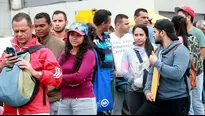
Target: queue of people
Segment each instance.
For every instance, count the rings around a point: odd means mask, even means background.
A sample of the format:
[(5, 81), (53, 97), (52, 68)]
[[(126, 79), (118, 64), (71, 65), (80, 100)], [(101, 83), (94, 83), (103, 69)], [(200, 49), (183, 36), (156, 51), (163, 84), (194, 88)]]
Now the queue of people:
[[(51, 18), (48, 13), (43, 12), (37, 13), (33, 20), (33, 24), (29, 15), (25, 13), (19, 13), (14, 16), (12, 20), (12, 28), (14, 32), (14, 37), (11, 42), (17, 53), (30, 47), (41, 44), (45, 47), (31, 54), (31, 61), (27, 62), (17, 56), (11, 54), (3, 53), (0, 59), (0, 67), (1, 71), (10, 65), (17, 64), (21, 70), (27, 70), (35, 78), (40, 82), (40, 88), (37, 94), (31, 102), (21, 107), (14, 107), (3, 102), (3, 115), (87, 115), (120, 115), (124, 114), (139, 115), (153, 115), (162, 114), (185, 115), (204, 115), (205, 94), (204, 67), (203, 63), (205, 56), (205, 20), (197, 21), (195, 28), (193, 25), (195, 14), (193, 9), (188, 6), (174, 8), (176, 15), (171, 20), (165, 19), (161, 19), (156, 22), (153, 27), (149, 25), (148, 11), (143, 8), (136, 9), (134, 13), (135, 26), (130, 29), (129, 22), (129, 17), (125, 14), (119, 14), (115, 16), (114, 23), (115, 28), (111, 28), (111, 18), (112, 14), (109, 10), (103, 9), (97, 10), (94, 15), (93, 23), (73, 22), (67, 30), (68, 21), (65, 11), (55, 10)], [(109, 99), (106, 98), (99, 102), (99, 94), (96, 94), (94, 80), (100, 78), (108, 83), (104, 86), (109, 87), (111, 94)], [(159, 84), (155, 100), (151, 91), (154, 69), (156, 69), (160, 75), (159, 80)], [(193, 61), (196, 71), (195, 82), (197, 87), (190, 88), (189, 75), (186, 75), (191, 66), (191, 61)], [(107, 107), (110, 102), (112, 106), (107, 110), (99, 110), (100, 106)], [(44, 85), (46, 94), (46, 105), (44, 102)], [(99, 66), (102, 72), (97, 73)], [(101, 77), (98, 73), (106, 74)], [(108, 101), (111, 99), (113, 103)]]

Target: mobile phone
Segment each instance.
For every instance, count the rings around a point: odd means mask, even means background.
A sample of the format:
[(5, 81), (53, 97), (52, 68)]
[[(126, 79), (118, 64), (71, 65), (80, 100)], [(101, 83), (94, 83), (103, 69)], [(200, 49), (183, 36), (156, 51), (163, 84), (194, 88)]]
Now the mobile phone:
[(7, 47), (6, 50), (7, 55), (8, 54), (12, 54), (13, 56), (17, 56), (16, 50), (12, 47)]

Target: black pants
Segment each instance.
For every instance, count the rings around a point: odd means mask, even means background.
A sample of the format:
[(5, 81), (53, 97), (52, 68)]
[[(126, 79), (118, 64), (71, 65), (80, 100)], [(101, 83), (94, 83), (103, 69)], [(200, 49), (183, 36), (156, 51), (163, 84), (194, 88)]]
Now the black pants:
[(146, 101), (137, 113), (137, 115), (188, 115), (189, 107), (190, 107), (190, 103), (188, 97), (184, 97), (186, 98), (182, 98), (170, 100), (164, 100), (156, 99), (156, 101), (154, 102)]
[(126, 95), (126, 99), (127, 105), (131, 115), (135, 115), (145, 102), (146, 100), (146, 98), (143, 92), (132, 92), (128, 91)]
[(122, 109), (121, 114), (124, 115), (130, 115), (130, 113), (127, 105), (126, 100), (124, 100)]

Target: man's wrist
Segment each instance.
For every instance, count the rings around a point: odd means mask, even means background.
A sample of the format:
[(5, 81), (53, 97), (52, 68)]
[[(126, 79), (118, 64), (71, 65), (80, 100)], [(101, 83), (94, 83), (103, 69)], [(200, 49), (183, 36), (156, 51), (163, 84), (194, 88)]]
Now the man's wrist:
[(156, 60), (153, 65), (156, 67), (159, 67), (157, 66), (161, 63), (160, 62), (159, 60)]
[(32, 74), (34, 77), (39, 78), (41, 77), (42, 73), (34, 70)]

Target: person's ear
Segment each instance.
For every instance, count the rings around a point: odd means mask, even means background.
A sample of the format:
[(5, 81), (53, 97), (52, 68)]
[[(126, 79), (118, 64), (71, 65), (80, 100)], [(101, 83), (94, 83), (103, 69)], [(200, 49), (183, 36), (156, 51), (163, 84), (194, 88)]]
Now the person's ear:
[(119, 27), (120, 25), (120, 23), (116, 23), (116, 27)]
[(164, 36), (165, 32), (166, 31), (162, 30), (160, 32), (160, 36)]
[(192, 18), (189, 14), (189, 20), (191, 21)]
[(29, 25), (29, 26), (33, 32), (35, 30), (35, 26), (33, 24)]
[(137, 16), (134, 16), (134, 20), (136, 24), (137, 21)]
[(66, 21), (66, 27), (68, 25), (68, 21)]
[(52, 23), (50, 23), (49, 26), (52, 27)]
[(187, 21), (191, 21), (191, 16), (189, 14), (186, 18)]

